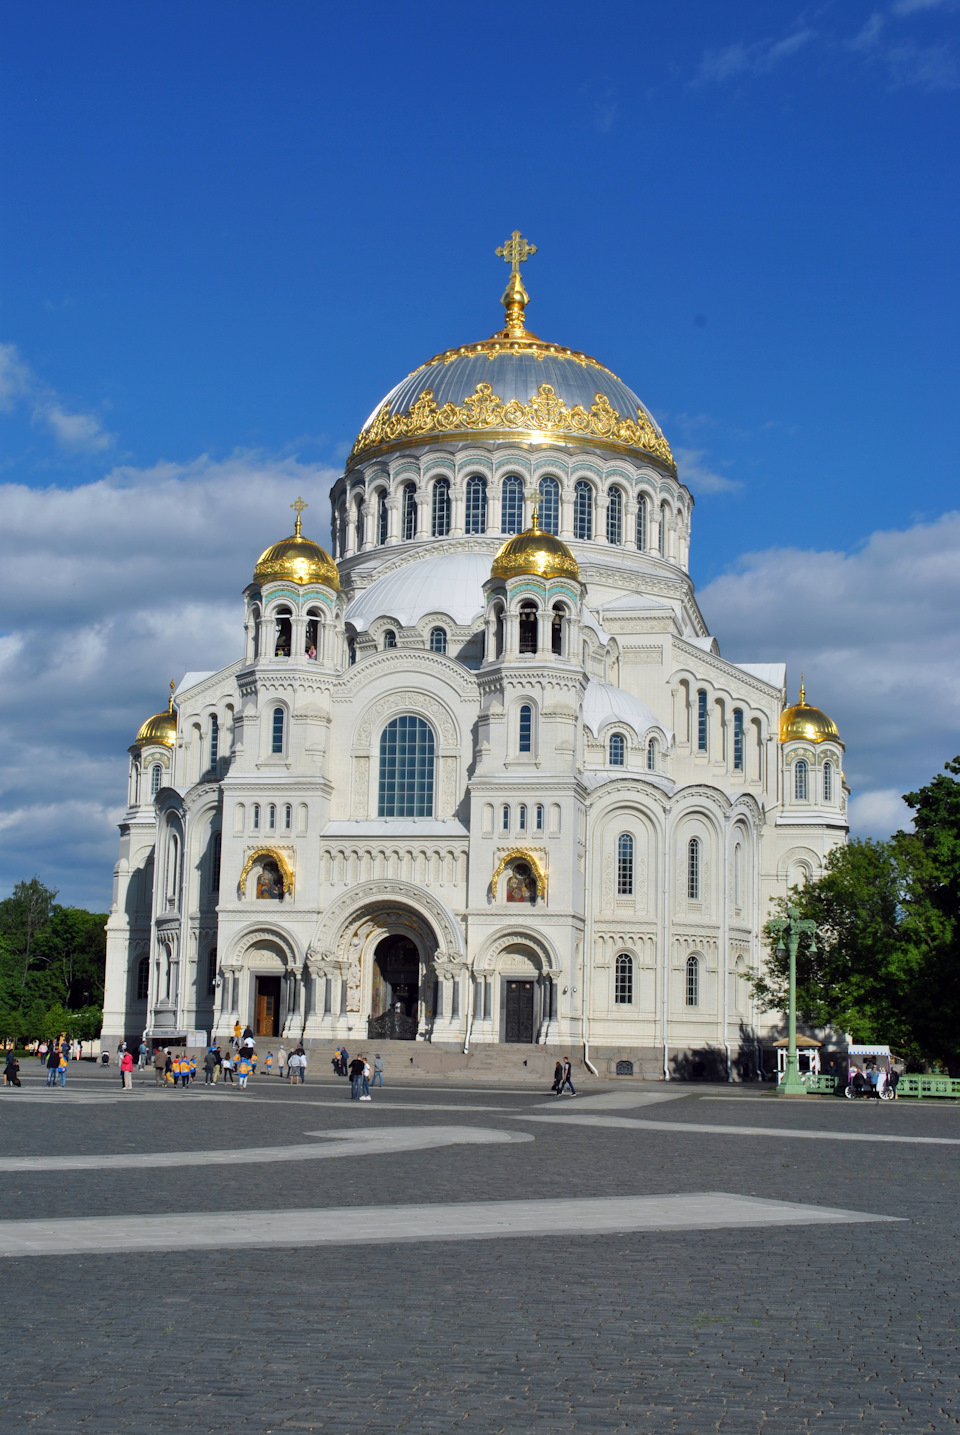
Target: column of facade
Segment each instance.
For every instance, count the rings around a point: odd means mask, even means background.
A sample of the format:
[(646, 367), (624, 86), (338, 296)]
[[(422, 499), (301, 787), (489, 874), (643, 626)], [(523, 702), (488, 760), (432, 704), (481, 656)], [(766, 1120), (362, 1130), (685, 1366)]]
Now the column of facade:
[(595, 505), (595, 517), (594, 540), (607, 543), (607, 513), (609, 505), (608, 495), (602, 493), (597, 495)]
[(538, 636), (537, 641), (538, 655), (542, 657), (552, 655), (552, 612), (546, 608), (539, 608), (537, 621), (538, 627)]
[(636, 550), (637, 546), (636, 542), (637, 530), (636, 526), (637, 512), (637, 500), (635, 495), (629, 493), (624, 504), (624, 529), (623, 542), (625, 547)]
[(574, 538), (574, 494), (572, 488), (564, 486), (561, 490), (560, 505), (560, 537), (565, 540)]
[(416, 539), (428, 538), (430, 535), (431, 502), (429, 493), (418, 492), (416, 496), (417, 514)]
[(488, 485), (486, 511), (486, 534), (499, 535), (500, 531), (501, 503), (499, 490), (491, 481)]
[(465, 493), (462, 483), (451, 487), (450, 494), (450, 536), (457, 537), (462, 536), (464, 531)]
[(360, 511), (362, 516), (362, 538), (361, 551), (366, 551), (375, 546), (376, 542), (376, 535), (375, 530), (377, 514), (377, 500), (375, 495), (371, 495), (363, 504)]
[(400, 500), (398, 496), (392, 495), (386, 499), (387, 517), (387, 545), (394, 545), (400, 541)]

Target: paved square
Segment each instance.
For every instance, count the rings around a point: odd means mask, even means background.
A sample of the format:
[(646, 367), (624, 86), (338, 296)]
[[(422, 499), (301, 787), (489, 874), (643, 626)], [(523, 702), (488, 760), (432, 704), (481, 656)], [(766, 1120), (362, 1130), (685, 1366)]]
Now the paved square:
[(4, 1431), (323, 1431), (632, 1432), (953, 1431), (960, 1422), (957, 1180), (960, 1115), (953, 1104), (791, 1103), (708, 1087), (605, 1086), (561, 1103), (541, 1092), (397, 1084), (360, 1106), (333, 1080), (294, 1088), (262, 1076), (248, 1090), (155, 1091), (145, 1082), (124, 1096), (113, 1072), (72, 1071), (66, 1091), (48, 1090), (28, 1067), (23, 1091), (2, 1091), (4, 1331), (0, 1379)]

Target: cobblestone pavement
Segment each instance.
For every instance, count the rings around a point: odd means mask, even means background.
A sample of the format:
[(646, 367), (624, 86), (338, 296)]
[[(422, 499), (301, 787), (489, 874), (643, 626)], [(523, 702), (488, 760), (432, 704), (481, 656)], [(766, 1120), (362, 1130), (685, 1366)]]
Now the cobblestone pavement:
[[(164, 1213), (347, 1207), (365, 1209), (375, 1225), (380, 1206), (422, 1204), (427, 1237), (430, 1204), (538, 1199), (559, 1205), (577, 1198), (719, 1191), (905, 1218), (895, 1223), (387, 1244), (5, 1259), (0, 1389), (1, 1431), (70, 1432), (323, 1432), (328, 1435), (392, 1432), (558, 1432), (702, 1435), (706, 1432), (953, 1432), (959, 1423), (958, 1146), (738, 1134), (736, 1127), (960, 1139), (960, 1110), (952, 1103), (851, 1103), (825, 1098), (802, 1104), (757, 1097), (758, 1089), (685, 1088), (685, 1097), (635, 1108), (643, 1126), (591, 1124), (591, 1095), (555, 1104), (577, 1122), (524, 1120), (545, 1114), (543, 1092), (405, 1085), (376, 1092), (369, 1106), (350, 1103), (343, 1083), (314, 1082), (295, 1089), (261, 1076), (248, 1091), (153, 1091), (152, 1076), (124, 1098), (114, 1071), (72, 1073), (67, 1091), (46, 1091), (28, 1065), (23, 1090), (0, 1092), (2, 1155), (158, 1153), (151, 1170), (8, 1171), (3, 1178), (5, 1220)], [(303, 1144), (313, 1133), (453, 1125), (526, 1132), (534, 1141), (393, 1151), (329, 1160), (165, 1168), (162, 1153)]]

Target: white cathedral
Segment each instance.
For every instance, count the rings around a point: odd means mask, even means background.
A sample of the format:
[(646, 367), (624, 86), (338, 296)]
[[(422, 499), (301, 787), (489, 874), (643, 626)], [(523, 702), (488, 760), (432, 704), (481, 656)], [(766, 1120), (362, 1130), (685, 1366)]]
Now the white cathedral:
[(303, 534), (299, 499), (295, 533), (262, 553), (246, 588), (237, 660), (219, 672), (189, 672), (130, 747), (129, 787), (109, 922), (103, 1039), (196, 1044), (250, 1025), (263, 1045), (417, 1041), (421, 1069), (513, 1055), (568, 1056), (601, 1074), (753, 1076), (774, 1028), (753, 1003), (749, 980), (764, 958), (762, 930), (773, 898), (821, 871), (825, 856), (847, 833), (842, 744), (833, 721), (804, 699), (786, 708), (785, 665), (726, 661), (698, 608), (687, 565), (693, 504), (661, 429), (635, 393), (600, 362), (527, 331), (520, 262), (535, 251), (516, 232), (498, 252), (511, 264), (502, 331), (431, 358), (408, 375), (373, 410), (332, 493), (334, 557)]

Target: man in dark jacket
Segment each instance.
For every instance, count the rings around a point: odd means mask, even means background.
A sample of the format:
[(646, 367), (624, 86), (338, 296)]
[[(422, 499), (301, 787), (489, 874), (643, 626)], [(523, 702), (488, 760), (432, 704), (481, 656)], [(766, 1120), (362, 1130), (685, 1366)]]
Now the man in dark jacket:
[(362, 1082), (364, 1062), (357, 1057), (350, 1062), (349, 1069), (349, 1074), (351, 1081), (351, 1099), (359, 1100), (362, 1090)]

